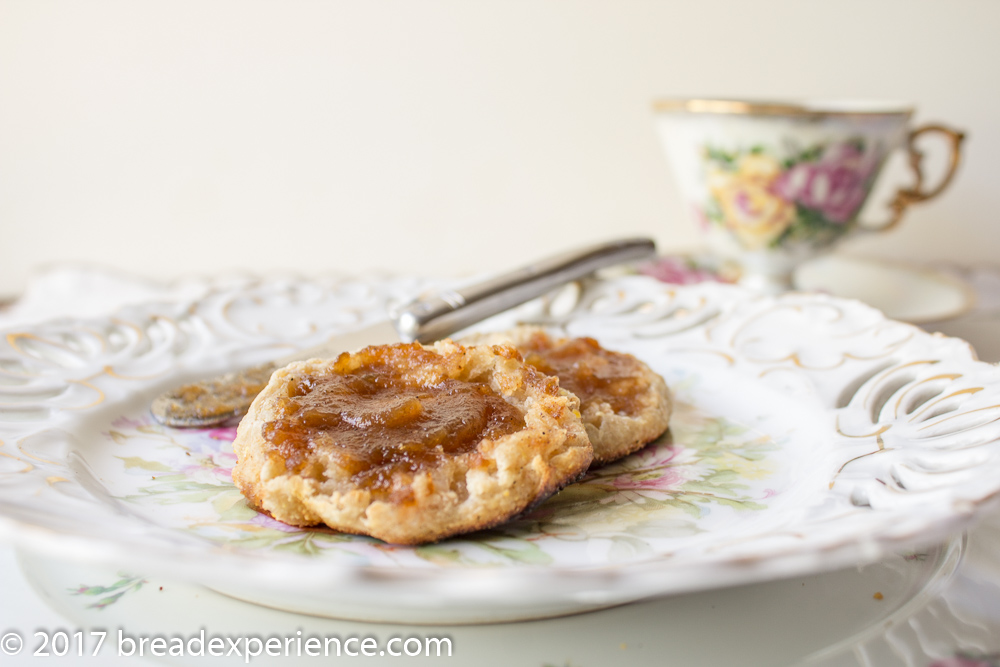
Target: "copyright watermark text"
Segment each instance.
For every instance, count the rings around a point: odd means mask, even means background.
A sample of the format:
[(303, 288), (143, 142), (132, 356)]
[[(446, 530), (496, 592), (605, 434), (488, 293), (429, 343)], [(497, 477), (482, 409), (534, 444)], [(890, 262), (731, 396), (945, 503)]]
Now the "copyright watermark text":
[(370, 657), (381, 656), (404, 657), (452, 657), (452, 639), (445, 637), (392, 637), (383, 642), (372, 636), (305, 635), (301, 630), (284, 636), (228, 635), (214, 635), (203, 630), (189, 635), (132, 635), (119, 628), (115, 631), (97, 630), (68, 632), (39, 630), (27, 639), (17, 630), (7, 631), (0, 638), (0, 652), (11, 657), (29, 649), (34, 657), (95, 656), (112, 651), (119, 657), (217, 657), (238, 658), (247, 663), (260, 656), (281, 657)]

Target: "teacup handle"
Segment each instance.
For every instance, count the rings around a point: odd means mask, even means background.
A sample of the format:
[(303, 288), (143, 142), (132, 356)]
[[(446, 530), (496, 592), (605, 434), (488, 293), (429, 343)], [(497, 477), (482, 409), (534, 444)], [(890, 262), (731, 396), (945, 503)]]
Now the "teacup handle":
[[(892, 211), (891, 219), (880, 225), (859, 225), (862, 229), (878, 232), (890, 230), (898, 225), (909, 206), (934, 198), (942, 192), (951, 183), (959, 165), (962, 143), (965, 137), (965, 133), (937, 124), (927, 124), (909, 132), (906, 145), (909, 157), (909, 163), (915, 175), (915, 182), (912, 187), (899, 189), (889, 206)], [(935, 188), (924, 190), (924, 177), (922, 167), (923, 154), (916, 146), (917, 138), (930, 133), (938, 133), (944, 135), (949, 142), (951, 151), (948, 169), (941, 181)]]

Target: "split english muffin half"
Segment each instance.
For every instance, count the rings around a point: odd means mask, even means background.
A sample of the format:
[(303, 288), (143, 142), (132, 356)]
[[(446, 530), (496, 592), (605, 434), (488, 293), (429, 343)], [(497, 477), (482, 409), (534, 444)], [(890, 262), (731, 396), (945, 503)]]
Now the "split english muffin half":
[(371, 347), (333, 359), (296, 362), (276, 371), (241, 422), (233, 445), (239, 461), (233, 471), (234, 481), (255, 508), (293, 526), (325, 525), (340, 531), (368, 535), (396, 544), (424, 543), (500, 524), (532, 507), (584, 474), (593, 459), (593, 449), (579, 414), (580, 401), (553, 379), (523, 361), (510, 345), (460, 345), (447, 339), (430, 346), (407, 344)]

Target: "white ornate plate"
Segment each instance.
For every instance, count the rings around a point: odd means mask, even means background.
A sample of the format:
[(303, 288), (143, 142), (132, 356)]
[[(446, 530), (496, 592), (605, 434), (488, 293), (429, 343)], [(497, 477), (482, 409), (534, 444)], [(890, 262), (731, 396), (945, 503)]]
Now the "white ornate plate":
[[(937, 592), (954, 572), (962, 551), (958, 542), (923, 551), (897, 555), (875, 564), (804, 577), (655, 599), (586, 614), (514, 624), (493, 624), (462, 626), (417, 626), (363, 623), (290, 614), (236, 601), (197, 586), (96, 567), (34, 557), (20, 559), (23, 572), (41, 597), (90, 641), (89, 628), (122, 629), (126, 637), (162, 636), (187, 640), (204, 632), (207, 637), (319, 637), (325, 645), (326, 638), (371, 637), (376, 648), (369, 650), (365, 665), (398, 665), (404, 639), (411, 642), (405, 650), (431, 656), (450, 656), (454, 664), (481, 667), (599, 665), (660, 666), (664, 664), (763, 667), (797, 664), (806, 659), (816, 667), (830, 667), (829, 658), (878, 640), (884, 629), (905, 627), (913, 612)], [(254, 665), (286, 665), (289, 659), (242, 645), (242, 655), (224, 656), (231, 663), (245, 664), (249, 651)], [(117, 635), (109, 636), (98, 657), (106, 660), (117, 651)], [(26, 646), (35, 647), (30, 632), (22, 632)], [(21, 653), (25, 665), (31, 664), (30, 650)], [(88, 642), (84, 655), (93, 654), (94, 641)], [(899, 661), (871, 663), (896, 666)], [(336, 660), (335, 644), (329, 658)], [(915, 660), (908, 664), (929, 664)]]
[(811, 573), (878, 559), (893, 550), (943, 539), (964, 527), (1000, 490), (1000, 371), (975, 360), (968, 345), (894, 322), (858, 302), (798, 294), (770, 299), (716, 283), (677, 289), (640, 276), (591, 284), (582, 292), (532, 304), (483, 324), (483, 328), (505, 326), (517, 319), (557, 319), (570, 333), (593, 335), (609, 346), (634, 353), (666, 377), (678, 399), (669, 437), (565, 490), (537, 510), (501, 528), (423, 547), (403, 548), (328, 531), (291, 529), (250, 511), (229, 479), (232, 429), (174, 431), (152, 423), (146, 406), (159, 391), (183, 381), (254, 362), (379, 318), (387, 303), (418, 288), (414, 281), (235, 283), (195, 302), (131, 307), (109, 320), (59, 321), (7, 334), (0, 352), (0, 534), (33, 551), (198, 581), (247, 600), (315, 614), (387, 621), (472, 622), (550, 616), (649, 597)]

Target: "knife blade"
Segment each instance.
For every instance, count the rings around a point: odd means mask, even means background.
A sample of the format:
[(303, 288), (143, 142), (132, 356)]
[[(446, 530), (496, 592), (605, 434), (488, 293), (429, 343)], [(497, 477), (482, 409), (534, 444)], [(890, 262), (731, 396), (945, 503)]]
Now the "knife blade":
[(315, 358), (329, 358), (370, 345), (412, 342), (428, 343), (440, 339), (486, 318), (542, 295), (564, 284), (584, 277), (599, 269), (621, 263), (649, 258), (655, 254), (655, 243), (649, 238), (633, 238), (604, 243), (550, 257), (513, 271), (472, 284), (419, 297), (389, 313), (389, 319), (359, 330), (337, 335), (320, 345), (263, 364), (199, 382), (178, 387), (158, 396), (151, 404), (152, 415), (162, 424), (174, 427), (204, 427), (216, 425), (244, 414), (256, 396), (266, 385), (273, 371), (293, 361)]

